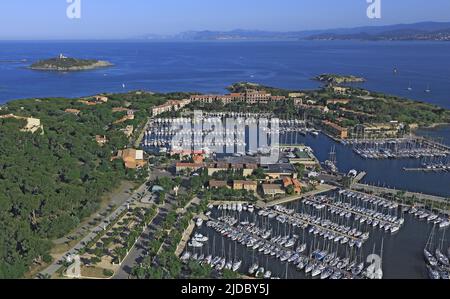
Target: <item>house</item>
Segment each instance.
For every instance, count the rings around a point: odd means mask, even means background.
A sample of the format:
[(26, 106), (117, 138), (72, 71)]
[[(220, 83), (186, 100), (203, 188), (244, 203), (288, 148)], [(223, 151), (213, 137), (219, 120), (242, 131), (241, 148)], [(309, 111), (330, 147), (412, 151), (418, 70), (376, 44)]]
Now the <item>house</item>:
[(281, 185), (277, 184), (263, 184), (262, 187), (263, 194), (267, 196), (284, 195), (285, 193), (285, 191), (283, 190)]
[(141, 168), (146, 165), (147, 162), (144, 159), (144, 153), (142, 150), (130, 149), (125, 149), (123, 150), (119, 150), (117, 156), (112, 159), (113, 160), (118, 159), (122, 159), (124, 162), (126, 168), (133, 169)]
[(364, 138), (395, 138), (400, 136), (402, 131), (404, 128), (404, 124), (394, 121), (386, 123), (377, 123), (357, 125), (355, 128), (356, 133), (360, 136)]
[(80, 114), (80, 110), (76, 109), (73, 109), (69, 108), (64, 110), (66, 111), (64, 112), (68, 113), (73, 114), (78, 116)]
[(325, 120), (321, 122), (323, 123), (322, 124), (327, 131), (336, 137), (342, 139), (347, 139), (349, 135), (348, 130), (347, 128), (342, 127), (339, 125), (329, 121)]
[(226, 181), (224, 181), (210, 180), (208, 184), (209, 188), (211, 189), (228, 188), (230, 188), (229, 187)]
[(100, 135), (96, 135), (95, 138), (96, 142), (101, 146), (105, 145), (107, 143), (107, 139), (106, 136), (102, 135), (104, 136)]
[(94, 100), (97, 102), (105, 103), (108, 102), (108, 97), (100, 95), (96, 95), (98, 96), (94, 96)]
[(185, 171), (189, 172), (196, 171), (203, 168), (204, 166), (204, 164), (188, 163), (183, 162), (179, 162), (175, 164), (176, 172), (177, 173), (179, 173)]
[(281, 163), (277, 164), (272, 164), (264, 166), (263, 168), (268, 179), (281, 179), (285, 177), (297, 178), (297, 172), (295, 168), (292, 164), (286, 163)]
[(334, 93), (339, 94), (346, 94), (349, 90), (349, 88), (345, 87), (335, 86), (333, 86), (331, 87)]
[(234, 180), (233, 183), (233, 189), (236, 190), (245, 190), (255, 192), (257, 191), (257, 182), (253, 181), (238, 180)]
[(211, 176), (215, 173), (221, 171), (226, 171), (231, 170), (238, 171), (242, 171), (243, 175), (243, 176), (247, 177), (253, 174), (254, 171), (257, 167), (257, 165), (251, 164), (228, 163), (225, 162), (220, 162), (216, 163), (211, 163), (207, 165), (207, 167), (208, 175)]
[(203, 155), (199, 154), (194, 154), (192, 158), (194, 163), (197, 164), (203, 163), (204, 159)]
[(285, 189), (292, 185), (294, 188), (294, 193), (296, 194), (300, 194), (302, 189), (301, 187), (301, 183), (296, 179), (293, 179), (286, 177), (284, 178), (283, 179), (283, 186)]
[(182, 100), (170, 100), (163, 104), (152, 108), (152, 116), (156, 116), (163, 113), (173, 111), (177, 111), (181, 109), (190, 103), (192, 101), (189, 99), (184, 99)]

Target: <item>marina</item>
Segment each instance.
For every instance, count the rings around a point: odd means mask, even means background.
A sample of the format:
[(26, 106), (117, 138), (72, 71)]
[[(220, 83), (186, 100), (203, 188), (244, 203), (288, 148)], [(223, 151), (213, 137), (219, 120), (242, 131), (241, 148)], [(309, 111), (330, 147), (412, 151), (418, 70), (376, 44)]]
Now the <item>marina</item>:
[[(210, 219), (203, 225), (198, 226), (193, 236), (203, 236), (209, 240), (194, 247), (186, 247), (183, 256), (186, 261), (196, 257), (198, 262), (210, 264), (218, 271), (227, 265), (237, 265), (233, 269), (241, 274), (262, 278), (319, 278), (326, 279), (395, 278), (406, 273), (403, 269), (396, 269), (395, 265), (403, 259), (413, 258), (407, 252), (416, 249), (411, 248), (411, 237), (407, 237), (408, 245), (401, 245), (402, 240), (415, 229), (425, 232), (413, 242), (421, 244), (418, 250), (420, 258), (420, 248), (424, 248), (428, 240), (429, 231), (435, 225), (437, 235), (444, 239), (441, 248), (448, 246), (445, 227), (439, 228), (439, 224), (434, 224), (434, 220), (443, 218), (439, 215), (433, 216), (429, 213), (427, 218), (417, 216), (405, 207), (382, 198), (348, 190), (340, 190), (310, 197), (291, 203), (262, 209), (244, 203), (210, 206), (209, 214)], [(428, 271), (423, 259), (418, 258), (415, 250), (412, 266), (414, 270), (406, 278), (428, 278)], [(382, 255), (383, 262), (381, 271), (375, 271), (374, 266), (366, 261), (367, 256), (372, 253)], [(397, 256), (402, 251), (408, 256)], [(394, 256), (397, 262), (391, 263)]]
[(352, 146), (353, 151), (364, 159), (405, 159), (444, 158), (450, 155), (450, 148), (443, 144), (423, 138), (414, 138), (410, 137), (408, 138), (387, 139), (373, 140), (368, 140), (364, 139), (358, 140), (343, 140), (342, 143), (346, 145)]

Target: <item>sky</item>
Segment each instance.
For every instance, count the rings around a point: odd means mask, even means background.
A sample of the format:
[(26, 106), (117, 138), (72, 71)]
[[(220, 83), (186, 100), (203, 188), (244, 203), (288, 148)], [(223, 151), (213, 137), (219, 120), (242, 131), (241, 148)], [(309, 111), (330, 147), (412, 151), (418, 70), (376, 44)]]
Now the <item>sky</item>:
[[(295, 31), (315, 29), (323, 29), (372, 25), (384, 25), (402, 23), (411, 23), (423, 21), (450, 21), (450, 0), (381, 0), (381, 19), (368, 19), (366, 12), (368, 5), (367, 0), (0, 0), (0, 39), (100, 39), (131, 38), (149, 34), (171, 34), (193, 30), (229, 30), (238, 29), (284, 31)], [(68, 1), (81, 1), (81, 18), (69, 19), (67, 13)]]

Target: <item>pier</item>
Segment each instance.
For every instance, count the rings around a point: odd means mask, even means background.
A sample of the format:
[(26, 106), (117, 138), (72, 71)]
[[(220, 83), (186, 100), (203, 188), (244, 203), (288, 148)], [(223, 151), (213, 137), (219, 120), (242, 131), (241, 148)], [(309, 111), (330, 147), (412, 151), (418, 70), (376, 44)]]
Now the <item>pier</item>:
[[(212, 220), (217, 224), (212, 226), (217, 233), (221, 233), (219, 231), (220, 228), (225, 228), (232, 231), (236, 234), (241, 234), (251, 236), (255, 240), (255, 244), (262, 242), (270, 247), (277, 248), (282, 252), (289, 252), (289, 251), (293, 252), (293, 250), (285, 247), (275, 242), (265, 239), (258, 235), (253, 233), (248, 232), (245, 228), (240, 226), (236, 227), (229, 224), (225, 222), (214, 219), (216, 220)], [(336, 272), (341, 272), (344, 276), (349, 277), (353, 277), (357, 278), (349, 271), (344, 268), (340, 268), (333, 266), (327, 265), (327, 267), (332, 269)], [(327, 264), (302, 253), (296, 252), (299, 258), (295, 260), (306, 259), (308, 263), (314, 262)], [(283, 264), (284, 262), (288, 263), (292, 263), (296, 264), (296, 260), (291, 262), (288, 257), (285, 261), (281, 260)], [(229, 238), (231, 238), (232, 233), (225, 235)], [(250, 250), (255, 250), (257, 249), (252, 249), (250, 246)], [(242, 243), (241, 245), (245, 247)]]
[(379, 187), (365, 184), (358, 183), (351, 186), (351, 189), (356, 191), (361, 190), (367, 192), (371, 192), (375, 194), (380, 194), (378, 195), (387, 194), (396, 195), (400, 192), (403, 192), (406, 197), (415, 198), (419, 200), (428, 201), (441, 204), (446, 204), (448, 209), (443, 212), (450, 214), (450, 209), (449, 207), (450, 203), (449, 199), (444, 197), (426, 194), (413, 192), (405, 191), (383, 187)]
[(272, 207), (278, 205), (284, 204), (303, 199), (303, 198), (313, 196), (319, 194), (328, 192), (337, 189), (337, 187), (335, 186), (330, 185), (326, 184), (322, 184), (317, 187), (317, 190), (310, 191), (310, 192), (281, 199), (270, 201), (272, 202), (265, 203), (261, 201), (258, 201), (258, 207), (265, 208)]
[(310, 200), (319, 204), (323, 204), (328, 207), (333, 208), (337, 210), (344, 211), (347, 213), (351, 213), (353, 215), (357, 215), (361, 217), (364, 217), (373, 221), (376, 220), (380, 222), (380, 224), (386, 225), (387, 224), (396, 226), (399, 224), (398, 223), (391, 221), (380, 219), (371, 215), (352, 210), (345, 207), (341, 206), (331, 203), (324, 201), (326, 202), (321, 202), (314, 199), (310, 199)]
[[(349, 239), (355, 240), (360, 240), (360, 238), (341, 232), (338, 231), (331, 228), (326, 227), (320, 224), (318, 224), (312, 221), (303, 219), (304, 218), (299, 217), (299, 214), (298, 214), (290, 215), (287, 213), (282, 212), (275, 209), (271, 210), (277, 214), (278, 215), (282, 215), (286, 217), (290, 221), (292, 221), (292, 218), (297, 221), (301, 222), (303, 224), (312, 226), (332, 233), (339, 236), (346, 237)], [(301, 215), (309, 216), (311, 215), (304, 214), (300, 214)], [(332, 223), (337, 225), (337, 224), (330, 221)]]

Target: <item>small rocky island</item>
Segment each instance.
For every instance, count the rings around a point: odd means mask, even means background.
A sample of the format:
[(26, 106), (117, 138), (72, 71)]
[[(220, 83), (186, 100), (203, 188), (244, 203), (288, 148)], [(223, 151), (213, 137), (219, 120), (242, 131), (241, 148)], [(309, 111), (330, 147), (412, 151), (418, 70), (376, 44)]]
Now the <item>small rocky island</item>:
[(31, 65), (30, 69), (34, 70), (47, 71), (61, 71), (65, 72), (70, 71), (79, 71), (90, 70), (112, 66), (110, 62), (106, 61), (87, 59), (79, 59), (66, 57), (61, 54), (58, 57), (39, 61)]
[(315, 80), (323, 82), (330, 84), (336, 84), (355, 83), (362, 83), (366, 81), (364, 78), (350, 75), (349, 76), (333, 74), (323, 74), (314, 78)]

